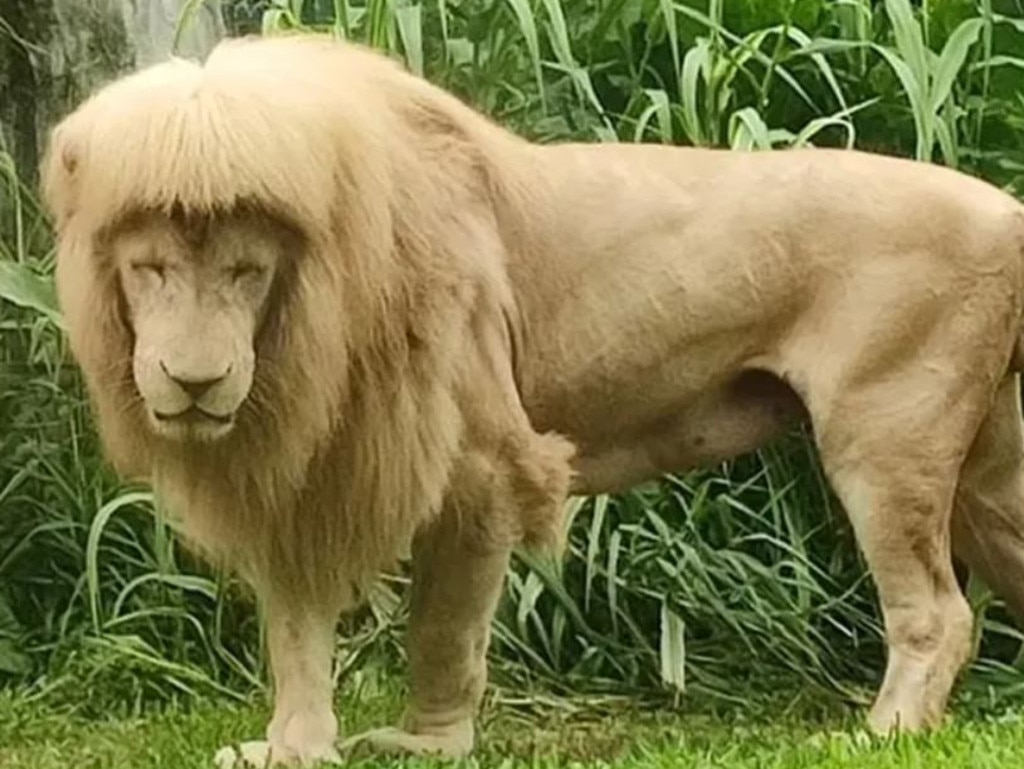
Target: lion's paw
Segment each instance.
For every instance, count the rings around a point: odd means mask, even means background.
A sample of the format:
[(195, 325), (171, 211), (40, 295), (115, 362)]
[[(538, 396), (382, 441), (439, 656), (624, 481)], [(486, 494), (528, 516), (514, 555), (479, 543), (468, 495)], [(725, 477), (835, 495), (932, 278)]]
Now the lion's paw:
[(418, 734), (411, 733), (398, 728), (390, 727), (372, 730), (356, 735), (344, 741), (340, 747), (342, 752), (356, 753), (364, 751), (372, 753), (390, 755), (405, 755), (451, 759), (466, 757), (473, 750), (473, 727), (471, 721), (455, 725), (441, 732)]
[(252, 741), (242, 743), (237, 746), (226, 746), (217, 751), (213, 760), (218, 769), (250, 769), (255, 766), (261, 769), (272, 765), (272, 761), (270, 743), (265, 741)]
[(217, 769), (268, 769), (272, 767), (286, 766), (307, 767), (321, 763), (338, 764), (342, 762), (337, 751), (332, 747), (311, 751), (304, 751), (301, 756), (291, 751), (274, 750), (269, 741), (250, 741), (239, 744), (237, 747), (229, 746), (222, 748), (215, 754), (214, 762)]

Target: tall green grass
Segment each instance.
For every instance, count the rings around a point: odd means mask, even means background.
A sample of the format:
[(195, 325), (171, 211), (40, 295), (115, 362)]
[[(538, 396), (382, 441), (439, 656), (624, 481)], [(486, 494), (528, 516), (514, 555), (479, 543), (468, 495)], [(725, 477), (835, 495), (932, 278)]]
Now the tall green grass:
[[(1024, 65), (1024, 12), (1015, 2), (934, 0), (913, 8), (907, 0), (571, 0), (273, 0), (232, 3), (233, 23), (269, 34), (312, 28), (382, 48), (511, 127), (538, 140), (655, 141), (761, 151), (796, 146), (859, 146), (958, 166), (1013, 189), (1024, 180)], [(494, 659), (498, 681), (565, 692), (640, 693), (673, 697), (692, 692), (730, 703), (780, 686), (861, 702), (882, 668), (881, 632), (872, 590), (841, 511), (830, 496), (807, 440), (797, 433), (748, 458), (653, 483), (618, 496), (573, 501), (568, 554), (557, 563), (518, 558), (495, 627)], [(102, 462), (78, 374), (67, 358), (51, 284), (52, 257), (47, 222), (7, 155), (0, 152), (0, 612), (0, 678), (49, 690), (89, 708), (159, 703), (209, 692), (240, 697), (263, 684), (262, 655), (253, 608), (238, 584), (192, 560), (160, 521), (148, 491), (119, 484)], [(348, 621), (337, 676), (359, 680), (376, 665), (400, 658), (406, 582), (399, 574), (383, 583), (370, 605)], [(1021, 636), (990, 595), (972, 593), (985, 610), (987, 633), (970, 691), (986, 698), (1019, 697)]]

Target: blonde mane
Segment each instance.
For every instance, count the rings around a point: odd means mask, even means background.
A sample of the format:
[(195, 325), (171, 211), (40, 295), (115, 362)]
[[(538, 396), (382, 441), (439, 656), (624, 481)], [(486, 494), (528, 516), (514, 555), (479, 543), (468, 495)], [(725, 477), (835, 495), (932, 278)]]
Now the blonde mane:
[[(120, 472), (150, 479), (189, 538), (211, 558), (232, 565), (258, 584), (263, 579), (311, 599), (335, 600), (340, 588), (347, 602), (406, 551), (415, 528), (437, 513), (464, 429), (454, 390), (470, 352), (471, 323), (478, 315), (499, 316), (511, 299), (489, 197), (493, 194), (484, 146), (518, 141), (376, 54), (304, 36), (267, 42), (234, 41), (217, 49), (205, 65), (176, 60), (139, 72), (99, 92), (55, 131), (44, 170), (44, 193), (56, 219), (59, 242), (57, 280), (73, 350), (83, 369), (108, 454)], [(277, 221), (295, 235), (291, 271), (276, 292), (270, 320), (257, 341), (258, 366), (253, 391), (234, 434), (224, 442), (184, 450), (162, 443), (149, 434), (131, 376), (132, 334), (120, 308), (117, 278), (103, 245), (105, 236), (119, 221), (141, 211), (171, 212), (176, 208), (211, 217), (243, 208)]]

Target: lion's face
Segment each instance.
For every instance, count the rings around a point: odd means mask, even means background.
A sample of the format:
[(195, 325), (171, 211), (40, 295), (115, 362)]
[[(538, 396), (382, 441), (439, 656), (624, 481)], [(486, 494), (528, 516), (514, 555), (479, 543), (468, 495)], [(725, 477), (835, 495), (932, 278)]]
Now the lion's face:
[(255, 338), (281, 256), (282, 243), (270, 235), (266, 226), (250, 219), (228, 218), (193, 223), (154, 215), (140, 219), (112, 236), (111, 247), (134, 335), (133, 376), (153, 430), (165, 438), (182, 441), (212, 441), (230, 433), (239, 410), (251, 391), (255, 362)]

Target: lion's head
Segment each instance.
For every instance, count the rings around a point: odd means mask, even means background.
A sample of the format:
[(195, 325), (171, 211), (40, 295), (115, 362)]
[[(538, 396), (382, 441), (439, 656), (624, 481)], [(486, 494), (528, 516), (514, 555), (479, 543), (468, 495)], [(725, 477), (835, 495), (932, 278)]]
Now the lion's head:
[[(341, 315), (340, 307), (360, 307), (387, 293), (385, 221), (380, 221), (384, 172), (375, 148), (358, 139), (373, 132), (348, 102), (365, 99), (358, 86), (347, 88), (332, 105), (311, 100), (307, 72), (288, 66), (289, 45), (253, 56), (243, 40), (215, 52), (206, 65), (176, 59), (130, 75), (100, 90), (54, 128), (43, 169), (44, 193), (57, 229), (57, 287), (73, 351), (85, 375), (109, 457), (120, 470), (135, 476), (151, 476), (161, 455), (195, 457), (211, 467), (259, 442), (288, 486), (298, 483), (308, 459), (327, 444), (344, 404), (348, 354), (369, 313)], [(343, 239), (365, 258), (356, 263), (337, 247)]]
[(196, 544), (256, 577), (272, 572), (295, 589), (332, 591), (363, 584), (402, 553), (418, 525), (437, 512), (464, 440), (466, 405), (487, 371), (495, 388), (507, 386), (495, 368), (508, 359), (504, 310), (511, 292), (491, 200), (495, 191), (481, 142), (507, 140), (457, 102), (379, 55), (327, 40), (293, 38), (222, 43), (204, 64), (174, 60), (134, 73), (103, 88), (55, 127), (43, 166), (44, 194), (57, 228), (57, 289), (75, 359), (83, 371), (107, 456), (121, 473), (151, 482)]
[(268, 306), (272, 286), (284, 260), (287, 243), (281, 229), (246, 211), (217, 217), (191, 216), (179, 211), (170, 217), (156, 212), (137, 215), (118, 225), (106, 239), (123, 298), (126, 320), (133, 332), (132, 366), (133, 380), (143, 403), (149, 427), (159, 435), (172, 440), (214, 440), (230, 432), (253, 384), (257, 335)]

